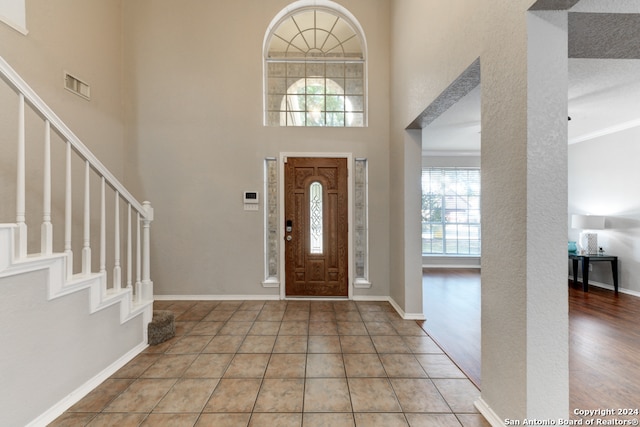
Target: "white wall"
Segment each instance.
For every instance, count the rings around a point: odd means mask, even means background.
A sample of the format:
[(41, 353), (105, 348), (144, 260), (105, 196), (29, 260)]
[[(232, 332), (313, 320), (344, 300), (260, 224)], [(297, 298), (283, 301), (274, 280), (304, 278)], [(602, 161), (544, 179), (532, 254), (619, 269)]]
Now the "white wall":
[[(640, 170), (637, 165), (637, 160), (640, 156), (640, 128), (637, 127), (594, 139), (569, 145), (569, 202), (568, 206), (569, 222), (572, 214), (592, 214), (605, 216), (605, 230), (598, 230), (598, 242), (608, 254), (619, 256), (619, 287), (640, 294), (640, 191), (637, 185), (640, 180)], [(609, 263), (593, 263), (593, 271), (589, 276), (590, 281), (613, 286), (611, 271)], [(569, 239), (577, 242), (580, 230), (569, 229)]]
[(83, 290), (52, 301), (47, 301), (47, 278), (44, 270), (0, 279), (0, 323), (2, 327), (0, 353), (0, 375), (2, 379), (0, 390), (0, 426), (24, 426), (47, 411), (105, 370), (135, 347), (144, 345), (142, 315), (124, 324), (120, 325), (120, 304), (115, 305), (90, 315), (89, 290)]
[(369, 127), (363, 128), (286, 128), (264, 127), (262, 123), (262, 45), (269, 22), (290, 2), (282, 0), (217, 2), (158, 0), (124, 2), (129, 132), (127, 182), (153, 204), (156, 214), (152, 229), (152, 263), (155, 292), (159, 295), (250, 296), (279, 296), (278, 289), (261, 287), (264, 276), (264, 206), (257, 212), (242, 211), (242, 191), (263, 189), (263, 161), (265, 157), (277, 157), (282, 152), (317, 152), (352, 153), (354, 157), (367, 157), (369, 166), (370, 289), (357, 289), (354, 296), (385, 296), (389, 294), (388, 202), (389, 192), (388, 134), (389, 130), (389, 6), (386, 0), (352, 0), (339, 2), (358, 19), (364, 30), (368, 46)]

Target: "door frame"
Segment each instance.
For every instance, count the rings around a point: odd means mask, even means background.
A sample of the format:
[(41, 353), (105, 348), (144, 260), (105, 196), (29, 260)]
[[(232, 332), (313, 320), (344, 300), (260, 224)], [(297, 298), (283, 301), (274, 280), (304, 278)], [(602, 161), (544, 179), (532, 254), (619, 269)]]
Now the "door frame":
[[(280, 289), (280, 299), (286, 299), (285, 248), (284, 242), (285, 236), (284, 222), (285, 202), (285, 189), (284, 162), (286, 158), (291, 157), (343, 158), (347, 159), (347, 170), (348, 174), (347, 181), (347, 195), (348, 199), (347, 204), (348, 232), (347, 242), (348, 244), (348, 300), (353, 299), (353, 270), (352, 263), (355, 258), (353, 243), (353, 210), (352, 206), (353, 200), (353, 154), (343, 152), (339, 153), (333, 152), (280, 152), (278, 162), (278, 213), (278, 217), (279, 255), (280, 263), (279, 263)], [(312, 299), (323, 299), (322, 297), (314, 298)], [(327, 299), (335, 299), (333, 298), (324, 298)]]

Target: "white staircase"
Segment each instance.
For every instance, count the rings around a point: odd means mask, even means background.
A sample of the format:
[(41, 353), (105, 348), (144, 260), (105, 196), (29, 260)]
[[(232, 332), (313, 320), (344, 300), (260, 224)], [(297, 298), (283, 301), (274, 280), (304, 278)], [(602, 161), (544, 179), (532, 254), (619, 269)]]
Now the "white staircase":
[(105, 272), (90, 273), (86, 274), (80, 273), (67, 278), (67, 255), (63, 253), (41, 254), (28, 255), (19, 259), (13, 259), (12, 255), (15, 247), (14, 237), (18, 229), (15, 224), (0, 224), (0, 279), (41, 270), (45, 271), (47, 286), (47, 299), (52, 300), (85, 289), (90, 289), (90, 314), (114, 304), (120, 303), (120, 322), (123, 323), (139, 315), (143, 314), (147, 325), (151, 320), (152, 306), (153, 300), (146, 300), (136, 301), (132, 288), (108, 289), (106, 285), (107, 279)]
[[(10, 99), (0, 99), (2, 107), (14, 103), (17, 113), (17, 140), (11, 142), (0, 133), (0, 150), (16, 152), (16, 182), (3, 183), (0, 189), (15, 186), (15, 199), (0, 192), (1, 202), (6, 206), (15, 203), (15, 217), (7, 219), (0, 209), (0, 339), (0, 376), (3, 380), (0, 402), (0, 425), (46, 425), (147, 346), (147, 326), (153, 314), (153, 283), (150, 277), (150, 226), (154, 211), (148, 202), (140, 203), (129, 192), (0, 56), (0, 77), (12, 91)], [(63, 165), (53, 165), (64, 172), (64, 189), (53, 188), (52, 169), (52, 142), (65, 144)], [(40, 146), (43, 151), (42, 181), (36, 183), (27, 169), (26, 153)], [(38, 226), (34, 227), (33, 218), (26, 210), (34, 186), (43, 203), (37, 210), (43, 214)], [(26, 129), (42, 128), (42, 140), (37, 147), (27, 147)], [(99, 209), (91, 208), (91, 188), (99, 187)], [(72, 163), (79, 164), (78, 159), (84, 164), (82, 177), (74, 176)], [(34, 251), (32, 229), (40, 236), (39, 251)], [(73, 204), (74, 198), (81, 199), (81, 214)], [(62, 212), (61, 217), (52, 222), (52, 212)], [(62, 225), (61, 230), (56, 230), (54, 239), (54, 224)], [(111, 207), (107, 214), (107, 193)], [(97, 239), (99, 248), (90, 247)], [(5, 149), (7, 144), (16, 144), (9, 150)], [(23, 370), (36, 373), (17, 374)], [(64, 248), (56, 253), (53, 247)]]

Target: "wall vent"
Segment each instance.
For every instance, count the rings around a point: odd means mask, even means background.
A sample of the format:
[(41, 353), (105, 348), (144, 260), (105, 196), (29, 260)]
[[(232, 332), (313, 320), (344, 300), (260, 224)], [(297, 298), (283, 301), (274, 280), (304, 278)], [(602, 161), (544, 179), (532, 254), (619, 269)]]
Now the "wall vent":
[(90, 86), (86, 83), (75, 77), (65, 72), (65, 88), (79, 96), (88, 100), (90, 99)]

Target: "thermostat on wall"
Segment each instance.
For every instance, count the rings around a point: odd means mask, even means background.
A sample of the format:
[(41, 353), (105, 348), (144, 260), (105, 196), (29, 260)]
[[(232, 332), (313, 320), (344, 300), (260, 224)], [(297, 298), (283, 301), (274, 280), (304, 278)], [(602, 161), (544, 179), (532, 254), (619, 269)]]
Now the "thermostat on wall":
[(259, 206), (259, 193), (254, 191), (244, 191), (243, 194), (244, 210), (258, 210)]

